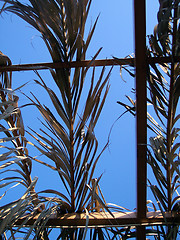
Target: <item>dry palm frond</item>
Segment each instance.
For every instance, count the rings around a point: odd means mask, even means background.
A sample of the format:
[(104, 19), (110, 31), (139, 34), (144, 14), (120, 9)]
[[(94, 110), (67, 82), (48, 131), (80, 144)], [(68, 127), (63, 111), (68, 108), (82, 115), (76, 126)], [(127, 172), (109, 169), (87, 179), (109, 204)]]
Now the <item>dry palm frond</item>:
[[(63, 202), (59, 202), (54, 198), (44, 198), (38, 199), (36, 194), (32, 196), (32, 192), (37, 182), (37, 178), (35, 178), (27, 189), (24, 195), (19, 199), (7, 204), (0, 207), (0, 234), (7, 232), (13, 238), (17, 238), (22, 235), (24, 239), (29, 239), (35, 234), (36, 237), (42, 236), (46, 235), (46, 239), (50, 239), (48, 237), (50, 230), (47, 230), (45, 226), (50, 217), (58, 213), (59, 206), (63, 205)], [(33, 224), (25, 229), (24, 227), (30, 219), (36, 215), (36, 219)], [(39, 202), (34, 208), (34, 201)], [(20, 218), (22, 222), (17, 224), (17, 223)], [(47, 207), (45, 209), (44, 207), (45, 202)], [(39, 209), (43, 209), (40, 212)]]
[[(31, 102), (39, 111), (44, 119), (39, 133), (31, 128), (29, 133), (36, 141), (32, 145), (37, 148), (39, 152), (50, 160), (52, 164), (47, 163), (36, 158), (29, 158), (28, 153), (24, 155), (27, 159), (20, 161), (17, 160), (17, 164), (22, 163), (26, 163), (31, 171), (32, 160), (38, 161), (56, 171), (66, 190), (65, 194), (54, 189), (47, 189), (39, 192), (37, 199), (33, 200), (34, 208), (37, 208), (41, 202), (47, 200), (57, 204), (59, 213), (73, 212), (94, 211), (91, 207), (93, 188), (90, 187), (96, 165), (102, 153), (105, 149), (107, 145), (98, 153), (98, 141), (95, 135), (95, 129), (105, 102), (109, 89), (109, 79), (112, 69), (105, 75), (106, 68), (104, 66), (98, 77), (94, 68), (89, 83), (89, 89), (85, 81), (88, 76), (88, 72), (101, 50), (99, 49), (87, 67), (77, 68), (72, 72), (67, 68), (50, 70), (52, 77), (56, 84), (58, 91), (51, 89), (49, 85), (43, 80), (37, 71), (38, 80), (34, 82), (46, 91), (51, 101), (51, 108), (39, 101), (39, 97), (32, 93), (31, 97), (28, 97)], [(74, 60), (80, 61), (85, 59), (87, 50), (94, 32), (98, 18), (97, 18), (86, 39), (84, 35), (86, 22), (92, 0), (29, 0), (29, 4), (23, 4), (22, 1), (4, 0), (6, 4), (1, 12), (10, 12), (19, 16), (36, 29), (41, 35), (54, 62), (68, 62)], [(31, 230), (26, 236), (26, 240), (33, 228), (37, 237), (48, 239), (45, 231), (40, 232), (53, 209), (53, 207), (42, 211), (35, 226), (32, 226)], [(86, 230), (82, 229), (62, 229), (58, 239), (85, 239), (86, 234)], [(102, 228), (95, 232), (93, 239), (104, 239), (105, 237)], [(97, 195), (95, 200), (101, 202), (101, 208), (110, 212), (109, 208), (105, 205), (103, 200)], [(12, 164), (10, 156), (13, 153), (10, 148), (6, 157), (9, 164)], [(21, 175), (23, 173), (22, 178), (26, 175), (23, 168), (17, 171), (11, 170)], [(40, 195), (47, 194), (55, 195), (55, 197), (45, 197)], [(11, 117), (14, 110), (15, 109), (7, 109)], [(9, 131), (6, 131), (9, 139), (10, 138)], [(44, 219), (43, 225), (40, 219)], [(16, 138), (11, 140), (16, 142)], [(4, 173), (8, 173), (5, 168)], [(11, 179), (6, 179), (6, 181), (11, 181)], [(19, 126), (22, 122), (18, 121)], [(27, 141), (23, 139), (26, 145)], [(19, 177), (17, 181), (22, 180)]]
[[(81, 115), (78, 115), (78, 120), (74, 122), (73, 143), (74, 155), (73, 159), (74, 173), (74, 180), (75, 202), (78, 207), (77, 210), (81, 207), (88, 192), (86, 184), (90, 184), (97, 161), (100, 155), (96, 156), (98, 143), (94, 133), (94, 129), (105, 101), (106, 96), (109, 88), (108, 84), (109, 74), (107, 76), (101, 83), (102, 75), (104, 72), (104, 68), (101, 73), (98, 81), (94, 84), (94, 74), (92, 77), (91, 87), (87, 95), (87, 99), (84, 105), (84, 109)], [(61, 111), (62, 106), (53, 90), (46, 86), (46, 85), (40, 77), (40, 81), (36, 80), (36, 83), (42, 86), (46, 90), (50, 97), (55, 108), (59, 114), (59, 121), (53, 112), (47, 107), (42, 105), (34, 95), (35, 100), (31, 99), (34, 105), (38, 108), (46, 122), (46, 124), (42, 124), (46, 127), (45, 131), (41, 129), (41, 135), (31, 129), (30, 135), (34, 137), (40, 146), (33, 144), (42, 154), (46, 156), (54, 162), (58, 173), (66, 189), (69, 196), (71, 195), (71, 189), (72, 185), (71, 178), (71, 150), (72, 144), (68, 128), (71, 126), (66, 117), (65, 118), (66, 113)], [(106, 86), (105, 92), (103, 93), (104, 86)], [(82, 129), (84, 129), (84, 133), (82, 137)]]
[[(25, 183), (22, 183), (28, 187), (31, 183), (31, 161), (28, 157), (28, 153), (26, 145), (27, 145), (26, 140), (24, 134), (24, 126), (23, 122), (20, 108), (18, 107), (18, 103), (19, 97), (16, 95), (15, 90), (11, 90), (11, 80), (8, 79), (12, 76), (7, 73), (3, 74), (5, 75), (1, 75), (0, 90), (0, 113), (1, 111), (0, 118), (0, 126), (1, 140), (0, 138), (2, 154), (0, 156), (0, 161), (4, 164), (1, 164), (1, 169), (11, 165), (16, 162), (19, 167), (14, 173), (18, 173)], [(4, 85), (7, 88), (3, 88)]]
[[(177, 112), (177, 105), (179, 96), (178, 93), (178, 81), (180, 73), (179, 68), (179, 64), (172, 63), (170, 64), (162, 65), (161, 71), (155, 64), (151, 67), (156, 74), (149, 73), (149, 90), (151, 99), (149, 100), (154, 108), (156, 116), (157, 116), (160, 123), (154, 121), (153, 125), (157, 128), (161, 124), (162, 129), (157, 136), (150, 138), (150, 144), (154, 153), (149, 155), (150, 165), (152, 168), (160, 190), (157, 191), (158, 187), (154, 191), (154, 193), (166, 211), (171, 211), (173, 202), (176, 198), (175, 189), (179, 187), (179, 183), (176, 181), (172, 184), (175, 175), (179, 174), (179, 144), (178, 140), (179, 134), (179, 128), (176, 126), (179, 119), (179, 115)], [(162, 8), (163, 2), (160, 6), (158, 14), (158, 24), (155, 28), (154, 36), (158, 42), (159, 46), (162, 50), (163, 54), (170, 54), (172, 57), (178, 54), (175, 50), (179, 49), (174, 46), (174, 40), (179, 38), (177, 33), (176, 26), (177, 23), (175, 18), (170, 22), (170, 16), (175, 16), (177, 11), (176, 7), (177, 1), (174, 5), (169, 1), (168, 6)], [(157, 49), (153, 48), (149, 51), (153, 54), (158, 54)], [(167, 198), (167, 202), (162, 201), (164, 193)], [(172, 34), (172, 43), (170, 40), (169, 35)]]
[[(4, 190), (4, 192), (1, 197), (1, 199), (5, 196), (8, 191), (18, 185), (22, 185), (28, 190), (23, 197), (8, 204), (1, 206), (0, 211), (0, 225), (0, 234), (1, 234), (10, 229), (12, 239), (20, 229), (27, 221), (32, 216), (39, 211), (42, 211), (44, 204), (39, 203), (38, 196), (35, 192), (35, 187), (36, 179), (32, 181), (31, 176), (32, 162), (28, 155), (27, 145), (27, 141), (25, 137), (25, 131), (20, 108), (18, 106), (18, 102), (19, 98), (16, 94), (16, 90), (17, 91), (25, 85), (23, 85), (15, 90), (11, 90), (11, 74), (6, 73), (1, 74), (0, 89), (0, 135), (1, 133), (0, 141), (1, 145), (0, 146), (1, 150), (0, 161), (0, 173), (1, 177), (0, 182), (0, 188)], [(23, 224), (15, 230), (12, 229), (16, 221), (25, 214), (29, 214)], [(27, 234), (31, 234), (32, 230), (31, 231)], [(8, 190), (7, 187), (11, 187)]]
[[(147, 49), (147, 57), (151, 58), (151, 56), (171, 56), (172, 60), (172, 63), (156, 64), (149, 64), (147, 71), (147, 100), (148, 106), (147, 121), (148, 119), (147, 127), (151, 130), (148, 132), (150, 136), (148, 144), (149, 148), (147, 154), (147, 161), (151, 168), (155, 181), (155, 185), (150, 183), (150, 187), (157, 203), (159, 209), (160, 209), (163, 215), (165, 211), (171, 211), (173, 207), (179, 200), (179, 168), (179, 153), (180, 149), (179, 138), (179, 128), (178, 126), (180, 117), (178, 112), (179, 108), (179, 96), (180, 70), (179, 63), (175, 63), (172, 59), (176, 56), (179, 56), (179, 32), (180, 26), (178, 21), (179, 17), (178, 8), (179, 10), (179, 1), (173, 1), (160, 1), (160, 6), (158, 14), (158, 24), (155, 26), (153, 35), (149, 36), (149, 40), (150, 48)], [(178, 226), (172, 226), (166, 229), (162, 227), (157, 229), (156, 232), (159, 239), (168, 235), (166, 239), (176, 239)], [(123, 106), (130, 111), (135, 104), (131, 102), (132, 107), (124, 103), (118, 102)]]
[[(89, 33), (86, 41), (84, 38), (85, 25), (91, 3), (91, 0), (85, 1), (80, 0), (78, 1), (66, 1), (62, 0), (58, 1), (54, 0), (50, 1), (45, 0), (37, 1), (33, 0), (29, 1), (30, 5), (25, 5), (18, 1), (13, 1), (4, 1), (8, 4), (4, 7), (3, 11), (13, 12), (19, 16), (39, 31), (47, 47), (52, 58), (53, 62), (66, 62), (70, 61), (74, 58), (79, 61), (85, 59), (85, 54), (95, 29), (96, 21)], [(70, 70), (66, 68), (62, 68), (64, 69), (59, 69), (54, 72), (52, 70), (52, 75), (61, 93), (64, 105), (67, 111), (68, 107), (68, 101), (70, 93), (69, 84), (69, 80)], [(79, 70), (77, 69), (74, 84), (73, 92), (78, 93), (81, 89), (81, 85), (76, 80), (79, 74)], [(74, 101), (79, 98), (77, 93), (74, 97)]]
[[(76, 68), (73, 73), (66, 68), (51, 70), (50, 71), (59, 91), (57, 93), (47, 85), (38, 72), (36, 72), (39, 79), (34, 81), (48, 93), (54, 109), (44, 106), (33, 93), (30, 101), (37, 107), (46, 122), (42, 123), (46, 130), (41, 129), (41, 134), (31, 130), (30, 135), (34, 137), (38, 144), (33, 144), (43, 155), (47, 157), (53, 162), (54, 166), (44, 163), (56, 170), (68, 194), (62, 198), (68, 199), (67, 203), (71, 205), (70, 211), (83, 211), (89, 190), (86, 185), (90, 183), (93, 176), (94, 170), (101, 153), (97, 154), (98, 148), (98, 142), (94, 134), (94, 130), (101, 113), (109, 88), (109, 79), (111, 71), (104, 77), (105, 69), (104, 66), (97, 80), (96, 81), (95, 67), (91, 77), (89, 90), (85, 90), (84, 83), (89, 69), (101, 50), (101, 48), (95, 55), (89, 65), (85, 68)], [(15, 1), (7, 0), (3, 10), (5, 12), (11, 12), (19, 16), (32, 26), (39, 31), (45, 43), (52, 58), (53, 62), (66, 62), (74, 60), (80, 61), (85, 59), (86, 53), (95, 29), (98, 17), (85, 40), (84, 35), (86, 22), (92, 0), (80, 0), (71, 1), (60, 0), (42, 1), (30, 0), (29, 4), (24, 4), (20, 1)], [(81, 99), (86, 91), (86, 99)], [(84, 105), (82, 111), (82, 104)]]

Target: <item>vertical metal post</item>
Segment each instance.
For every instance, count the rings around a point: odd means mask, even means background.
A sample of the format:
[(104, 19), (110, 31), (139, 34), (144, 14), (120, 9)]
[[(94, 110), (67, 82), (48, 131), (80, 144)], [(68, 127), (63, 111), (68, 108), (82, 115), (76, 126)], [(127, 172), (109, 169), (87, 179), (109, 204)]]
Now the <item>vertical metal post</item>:
[[(135, 46), (136, 70), (136, 108), (137, 114), (136, 118), (137, 150), (137, 217), (141, 222), (146, 216), (146, 192), (147, 170), (147, 127), (147, 104), (146, 97), (147, 99), (146, 78), (147, 71), (146, 52), (146, 7), (145, 0), (134, 0), (134, 8)], [(137, 226), (137, 240), (146, 240), (145, 228), (144, 226)]]

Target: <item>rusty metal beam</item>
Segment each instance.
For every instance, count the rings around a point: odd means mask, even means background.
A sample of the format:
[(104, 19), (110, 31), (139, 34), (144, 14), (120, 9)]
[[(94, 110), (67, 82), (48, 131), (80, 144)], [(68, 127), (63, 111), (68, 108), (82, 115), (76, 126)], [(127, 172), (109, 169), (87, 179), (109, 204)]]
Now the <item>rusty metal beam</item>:
[[(112, 214), (115, 216), (113, 216), (106, 212), (91, 212), (93, 213), (89, 213), (89, 221), (88, 226), (89, 228), (94, 227), (110, 227), (117, 226), (115, 227), (130, 226), (138, 226), (138, 225), (142, 226), (163, 225), (174, 224), (179, 223), (180, 219), (180, 215), (173, 216), (173, 214), (169, 213), (164, 213), (164, 218), (163, 215), (159, 212), (151, 212), (147, 213), (147, 217), (145, 218), (140, 218), (142, 219), (137, 218), (137, 214), (134, 212), (128, 212), (124, 213), (116, 212)], [(86, 213), (70, 213), (66, 214), (57, 216), (56, 214), (52, 215), (48, 220), (46, 224), (47, 227), (60, 227), (64, 228), (73, 227), (82, 227), (82, 228), (86, 226), (86, 217), (87, 217)], [(25, 216), (22, 218), (17, 219), (13, 225), (14, 226), (18, 226), (24, 223), (24, 226), (32, 226), (35, 222), (39, 216), (38, 214), (37, 216), (32, 218), (32, 217), (27, 220), (28, 216)]]
[(27, 64), (13, 65), (4, 67), (0, 66), (0, 72), (9, 71), (22, 71), (35, 70), (39, 70), (51, 68), (53, 69), (64, 68), (69, 68), (86, 67), (90, 65), (90, 63), (92, 67), (95, 66), (104, 66), (123, 65), (134, 65), (134, 58), (127, 58), (125, 59), (109, 59), (95, 60), (92, 62), (91, 60), (77, 61), (68, 62), (46, 63), (41, 63)]
[[(147, 63), (150, 64), (159, 64), (172, 63), (172, 56), (168, 56), (170, 57), (147, 57)], [(176, 62), (180, 62), (180, 57), (178, 56), (174, 56), (173, 60), (174, 64)]]
[[(147, 67), (146, 50), (146, 7), (145, 0), (134, 0), (134, 18), (135, 36), (135, 40), (136, 76), (136, 124), (137, 146), (137, 218), (142, 219), (146, 218), (146, 196), (147, 166), (146, 162), (147, 148), (147, 104), (146, 99), (147, 95), (146, 82)], [(137, 226), (137, 240), (145, 240), (146, 238), (145, 230), (145, 226)]]
[[(55, 69), (62, 68), (66, 68), (86, 67), (90, 64), (91, 60), (87, 60), (83, 61), (74, 61), (66, 63), (64, 62), (52, 63), (54, 62), (41, 63), (23, 64), (7, 66), (6, 67), (0, 66), (0, 72), (4, 72), (7, 71), (11, 72), (16, 71), (22, 71), (41, 70), (50, 68)], [(130, 65), (131, 66), (135, 66), (135, 58), (120, 58), (118, 59), (107, 59), (95, 60), (92, 65), (92, 67), (95, 66), (126, 66)], [(147, 63), (150, 64), (160, 64), (169, 63), (173, 62), (171, 57), (148, 57), (147, 59)], [(180, 57), (177, 56), (173, 58), (174, 62), (180, 62)]]

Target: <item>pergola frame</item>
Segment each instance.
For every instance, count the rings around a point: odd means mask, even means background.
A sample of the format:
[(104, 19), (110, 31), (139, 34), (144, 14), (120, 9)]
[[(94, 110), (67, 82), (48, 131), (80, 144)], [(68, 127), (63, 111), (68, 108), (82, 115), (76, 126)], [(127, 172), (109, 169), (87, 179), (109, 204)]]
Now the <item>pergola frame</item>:
[[(89, 220), (89, 227), (126, 226), (132, 225), (137, 227), (137, 240), (146, 240), (145, 228), (147, 225), (166, 224), (170, 224), (175, 223), (175, 221), (179, 222), (180, 218), (179, 216), (174, 217), (171, 213), (165, 213), (166, 219), (166, 223), (162, 214), (155, 212), (147, 213), (146, 204), (146, 194), (147, 190), (146, 186), (147, 178), (147, 100), (147, 88), (146, 84), (147, 64), (154, 63), (171, 62), (171, 57), (155, 57), (148, 59), (146, 55), (146, 0), (134, 0), (134, 22), (135, 44), (135, 58), (125, 59), (117, 59), (95, 60), (93, 66), (127, 65), (135, 66), (136, 70), (136, 132), (137, 140), (136, 139), (137, 154), (137, 212), (125, 213), (115, 213), (113, 217), (107, 213), (90, 213)], [(80, 62), (56, 63), (49, 63), (27, 64), (15, 65), (4, 67), (0, 67), (0, 72), (7, 71), (15, 71), (38, 70), (52, 68), (60, 68), (64, 67), (71, 68), (88, 66), (91, 61), (82, 61)], [(61, 227), (86, 227), (86, 214), (81, 214), (73, 213), (59, 216), (54, 216), (49, 219), (46, 226)], [(27, 225), (32, 225), (36, 218), (32, 218), (27, 223)], [(16, 224), (22, 224), (24, 218), (17, 220)], [(180, 57), (175, 57), (173, 61), (180, 61)]]

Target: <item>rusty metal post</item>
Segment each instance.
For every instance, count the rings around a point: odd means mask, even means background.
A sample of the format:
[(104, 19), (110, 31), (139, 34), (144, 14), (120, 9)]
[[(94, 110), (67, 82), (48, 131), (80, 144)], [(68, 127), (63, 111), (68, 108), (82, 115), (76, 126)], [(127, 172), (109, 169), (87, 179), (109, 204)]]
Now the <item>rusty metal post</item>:
[[(146, 160), (147, 156), (147, 104), (146, 99), (147, 95), (146, 82), (147, 67), (146, 50), (146, 7), (145, 0), (134, 0), (134, 14), (135, 40), (136, 74), (136, 109), (137, 113), (136, 117), (137, 151), (137, 218), (142, 222), (146, 217), (146, 194), (147, 166)], [(137, 229), (137, 240), (146, 240), (145, 228), (144, 226), (138, 226)]]

